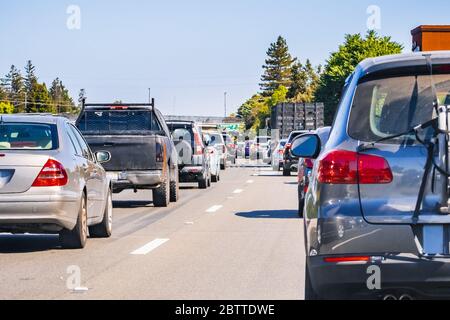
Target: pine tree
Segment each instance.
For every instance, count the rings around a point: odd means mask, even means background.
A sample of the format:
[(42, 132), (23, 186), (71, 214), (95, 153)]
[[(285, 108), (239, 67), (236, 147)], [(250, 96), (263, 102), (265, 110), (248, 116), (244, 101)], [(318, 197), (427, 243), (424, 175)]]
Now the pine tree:
[(24, 82), (25, 88), (30, 96), (32, 96), (32, 94), (33, 84), (37, 82), (38, 79), (37, 78), (35, 74), (35, 67), (32, 63), (31, 60), (28, 60), (26, 65), (25, 68), (25, 75)]
[(8, 96), (8, 100), (10, 100), (14, 106), (16, 112), (23, 112), (24, 108), (25, 90), (23, 78), (19, 70), (13, 65), (12, 65), (8, 74), (6, 75), (3, 83), (7, 91)]
[(291, 79), (292, 83), (287, 95), (287, 98), (294, 102), (306, 103), (314, 101), (314, 93), (316, 90), (319, 82), (321, 70), (321, 66), (314, 68), (311, 63), (309, 59), (307, 59), (305, 65), (303, 65), (299, 62), (295, 64), (292, 69), (292, 75)]
[(265, 65), (263, 66), (264, 72), (261, 78), (261, 82), (260, 87), (264, 96), (271, 96), (278, 87), (282, 86), (289, 88), (291, 84), (291, 78), (292, 66), (296, 59), (291, 56), (286, 40), (283, 37), (279, 36), (276, 42), (271, 44), (267, 52), (268, 57), (265, 61)]
[(75, 107), (73, 100), (70, 96), (68, 91), (65, 87), (60, 79), (56, 78), (52, 83), (49, 92), (52, 101), (58, 113), (65, 113), (73, 111)]

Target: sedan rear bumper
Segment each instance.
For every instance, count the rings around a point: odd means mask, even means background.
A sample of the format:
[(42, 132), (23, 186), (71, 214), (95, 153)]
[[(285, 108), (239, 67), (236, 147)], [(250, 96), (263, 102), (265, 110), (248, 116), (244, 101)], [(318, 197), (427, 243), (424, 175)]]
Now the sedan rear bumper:
[[(426, 259), (409, 254), (400, 255), (384, 256), (382, 261), (372, 263), (362, 262), (353, 262), (335, 263), (325, 262), (323, 257), (308, 257), (308, 266), (312, 285), (317, 294), (323, 299), (340, 299), (344, 298), (365, 299), (383, 299), (388, 293), (398, 298), (405, 293), (415, 299), (435, 299), (450, 298), (450, 258)], [(376, 266), (379, 271), (380, 289), (374, 288), (376, 280), (372, 266)]]
[(38, 231), (47, 232), (57, 232), (64, 228), (71, 230), (75, 227), (77, 221), (79, 209), (79, 201), (73, 200), (69, 201), (30, 201), (26, 202), (22, 201), (0, 201), (0, 232), (34, 232)]

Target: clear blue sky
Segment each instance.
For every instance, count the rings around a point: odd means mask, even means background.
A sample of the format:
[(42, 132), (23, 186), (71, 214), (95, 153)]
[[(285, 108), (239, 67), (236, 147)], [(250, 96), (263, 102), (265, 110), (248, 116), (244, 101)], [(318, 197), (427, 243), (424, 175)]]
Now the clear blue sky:
[[(227, 90), (229, 110), (233, 111), (257, 90), (267, 47), (281, 34), (287, 39), (292, 54), (303, 60), (309, 57), (314, 64), (323, 64), (331, 52), (337, 49), (346, 33), (366, 33), (367, 10), (368, 5), (378, 5), (381, 9), (381, 34), (388, 35), (405, 46), (405, 51), (411, 51), (410, 30), (420, 24), (450, 24), (450, 2), (445, 0), (412, 1), (400, 0), (390, 1), (378, 0), (316, 0), (312, 1), (298, 0), (163, 0), (124, 0), (120, 1), (104, 0), (32, 0), (15, 0), (0, 2), (0, 76), (6, 74), (11, 64), (22, 68), (30, 58), (36, 66), (40, 80), (48, 83), (58, 75), (70, 90), (72, 96), (76, 97), (80, 88), (85, 88), (90, 101), (107, 102), (117, 99), (132, 102), (146, 101), (150, 87), (160, 109), (167, 114), (223, 115), (223, 92)], [(81, 8), (81, 30), (69, 30), (66, 26), (68, 15), (65, 10), (73, 3)]]

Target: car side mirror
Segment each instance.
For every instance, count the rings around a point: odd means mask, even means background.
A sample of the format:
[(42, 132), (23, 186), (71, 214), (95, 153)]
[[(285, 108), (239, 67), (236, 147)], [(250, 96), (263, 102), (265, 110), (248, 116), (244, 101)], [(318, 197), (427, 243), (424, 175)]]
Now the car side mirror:
[(106, 151), (100, 151), (95, 153), (96, 158), (99, 163), (105, 163), (110, 161), (111, 160), (111, 156), (110, 152)]
[(292, 143), (291, 148), (291, 152), (295, 157), (304, 158), (316, 159), (319, 155), (321, 148), (321, 142), (319, 136), (315, 134), (304, 134), (295, 139)]

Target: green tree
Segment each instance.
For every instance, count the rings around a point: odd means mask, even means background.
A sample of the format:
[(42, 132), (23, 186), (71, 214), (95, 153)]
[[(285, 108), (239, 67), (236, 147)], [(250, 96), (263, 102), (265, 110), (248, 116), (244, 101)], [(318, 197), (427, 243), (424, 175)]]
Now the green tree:
[(12, 65), (9, 72), (5, 77), (3, 84), (7, 91), (8, 99), (14, 106), (16, 112), (23, 112), (24, 110), (25, 89), (24, 85), (24, 81), (22, 76), (19, 70), (13, 65)]
[(359, 63), (366, 58), (375, 57), (384, 55), (401, 53), (403, 46), (396, 42), (392, 41), (390, 37), (379, 36), (375, 31), (369, 31), (364, 39), (360, 34), (346, 35), (344, 43), (339, 48), (337, 52), (332, 53), (326, 64), (324, 71), (321, 76), (318, 87), (315, 93), (316, 100), (325, 103), (325, 121), (328, 125), (332, 123), (346, 78), (351, 74)]
[(281, 36), (279, 36), (276, 42), (271, 44), (267, 52), (267, 58), (263, 67), (264, 73), (261, 78), (260, 87), (264, 96), (271, 96), (281, 85), (289, 89), (291, 82), (291, 76), (292, 66), (296, 59), (291, 56), (286, 40)]
[(258, 112), (267, 102), (268, 98), (263, 96), (259, 94), (255, 94), (240, 107), (237, 114), (243, 118), (245, 126), (245, 130), (250, 130), (255, 124), (256, 120), (258, 116)]
[(25, 65), (25, 70), (24, 85), (28, 95), (31, 96), (34, 94), (32, 94), (33, 86), (38, 80), (35, 74), (35, 67), (32, 63), (31, 60), (28, 60), (26, 66)]
[(9, 114), (14, 113), (14, 105), (11, 103), (10, 102), (6, 102), (0, 101), (0, 114)]
[(33, 89), (33, 95), (31, 101), (27, 105), (26, 113), (56, 113), (57, 111), (51, 100), (50, 95), (48, 91), (45, 83), (39, 84), (41, 83), (36, 83)]
[(58, 113), (67, 113), (71, 112), (75, 109), (75, 105), (72, 98), (70, 96), (68, 91), (65, 87), (60, 79), (56, 78), (52, 83), (49, 92), (52, 101)]

